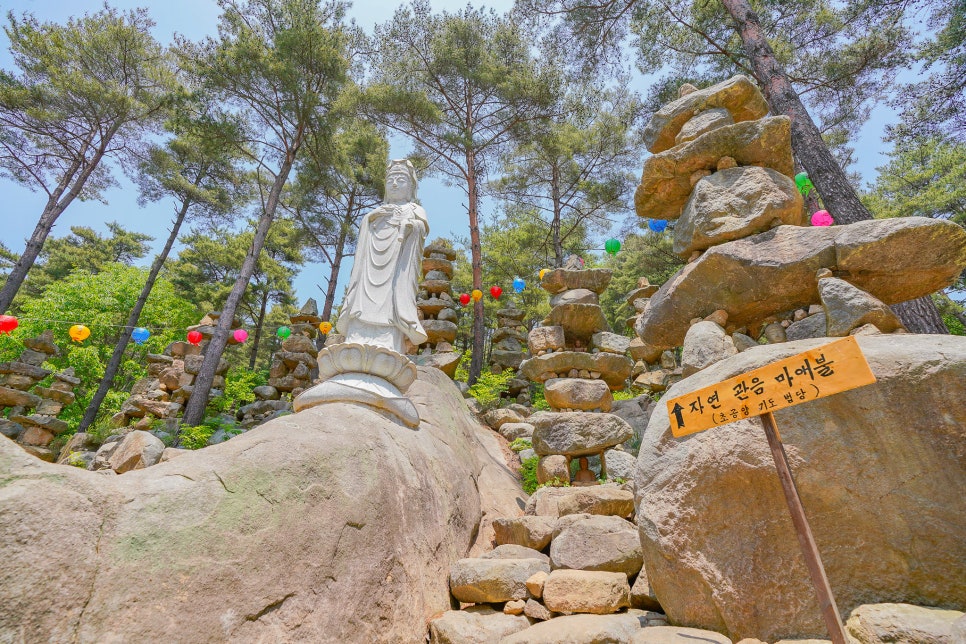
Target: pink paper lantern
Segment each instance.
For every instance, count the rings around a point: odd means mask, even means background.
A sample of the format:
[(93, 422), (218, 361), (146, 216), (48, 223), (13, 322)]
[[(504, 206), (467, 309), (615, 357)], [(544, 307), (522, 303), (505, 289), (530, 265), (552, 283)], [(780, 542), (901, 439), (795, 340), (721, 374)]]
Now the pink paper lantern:
[(233, 334), (235, 341), (239, 343), (243, 343), (247, 340), (248, 336), (248, 332), (243, 329), (236, 329)]
[(812, 226), (829, 226), (833, 224), (834, 220), (828, 211), (824, 210), (819, 210), (814, 213), (811, 218), (811, 222)]

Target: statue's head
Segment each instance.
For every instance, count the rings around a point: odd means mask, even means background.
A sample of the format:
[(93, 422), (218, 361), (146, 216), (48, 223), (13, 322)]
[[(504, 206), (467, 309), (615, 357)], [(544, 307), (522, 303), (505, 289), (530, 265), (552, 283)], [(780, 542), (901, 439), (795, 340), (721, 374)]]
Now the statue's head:
[(392, 202), (412, 202), (416, 200), (417, 182), (415, 167), (408, 159), (391, 160), (386, 175), (386, 200)]

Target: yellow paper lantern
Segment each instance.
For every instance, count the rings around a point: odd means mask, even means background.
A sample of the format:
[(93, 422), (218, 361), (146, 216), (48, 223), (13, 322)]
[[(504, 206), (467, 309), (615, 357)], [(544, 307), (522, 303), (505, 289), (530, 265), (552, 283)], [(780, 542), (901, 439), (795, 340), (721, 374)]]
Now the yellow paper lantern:
[(474, 302), (480, 301), (482, 299), (483, 295), (482, 291), (478, 289), (474, 289), (471, 293), (471, 296)]
[(333, 328), (331, 323), (327, 321), (324, 321), (319, 324), (319, 329), (322, 333), (327, 335)]
[(81, 342), (88, 338), (91, 332), (89, 328), (84, 325), (73, 325), (69, 330), (69, 334), (72, 340), (76, 342)]
[(545, 268), (539, 271), (539, 278), (542, 280), (547, 272), (550, 270)]

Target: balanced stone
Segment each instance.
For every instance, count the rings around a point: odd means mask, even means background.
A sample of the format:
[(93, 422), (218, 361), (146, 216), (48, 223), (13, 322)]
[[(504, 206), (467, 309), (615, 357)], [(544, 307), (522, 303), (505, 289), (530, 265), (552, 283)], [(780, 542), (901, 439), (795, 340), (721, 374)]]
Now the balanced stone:
[(551, 352), (565, 347), (565, 339), (563, 327), (558, 326), (540, 326), (531, 330), (528, 336), (528, 347), (531, 355), (535, 356), (540, 352)]
[(704, 89), (691, 92), (661, 107), (652, 117), (642, 133), (644, 144), (651, 153), (658, 153), (668, 149), (675, 145), (675, 140), (684, 126), (696, 115), (707, 110), (722, 108), (728, 111), (733, 121), (738, 122), (759, 119), (765, 116), (769, 110), (767, 103), (755, 83), (745, 76), (737, 75), (729, 79)]
[(726, 334), (723, 328), (714, 322), (708, 321), (702, 321), (690, 327), (684, 339), (681, 359), (682, 375), (686, 377), (711, 365), (738, 353), (731, 337)]
[(532, 438), (533, 448), (538, 455), (561, 454), (573, 457), (599, 453), (608, 447), (622, 443), (633, 436), (633, 430), (624, 420), (614, 414), (599, 414), (584, 412), (557, 413), (553, 412), (541, 412), (531, 416), (528, 421), (534, 425), (534, 433)]
[(771, 168), (787, 176), (793, 176), (794, 170), (790, 142), (790, 119), (785, 116), (775, 116), (714, 129), (689, 142), (652, 156), (645, 161), (641, 182), (635, 193), (635, 208), (639, 216), (669, 220), (678, 219), (692, 191), (691, 177), (697, 172), (710, 174), (716, 170), (721, 157), (731, 157), (741, 166), (758, 165)]
[(571, 304), (575, 303), (582, 304), (599, 304), (599, 297), (597, 293), (588, 289), (572, 289), (553, 295), (550, 299), (550, 304), (551, 308), (555, 307), (561, 304)]
[(609, 332), (600, 332), (593, 335), (591, 339), (590, 348), (606, 352), (623, 355), (628, 351), (630, 343), (630, 338)]
[(692, 140), (703, 134), (716, 128), (734, 124), (734, 120), (730, 113), (725, 109), (721, 108), (713, 108), (699, 113), (694, 116), (685, 123), (681, 130), (675, 138), (675, 146)]
[(593, 380), (574, 378), (557, 378), (548, 380), (544, 384), (544, 393), (548, 404), (555, 409), (569, 409), (610, 411), (613, 401), (613, 397), (607, 384), (601, 380)]
[(751, 167), (737, 167), (717, 172), (700, 180), (696, 185), (674, 230), (674, 253), (685, 259), (696, 250), (702, 250), (733, 239), (739, 239), (772, 228), (776, 219), (783, 224), (801, 225), (803, 213), (803, 200), (793, 180), (769, 168)]
[(555, 518), (548, 516), (522, 516), (520, 517), (498, 518), (493, 521), (493, 526), (496, 542), (501, 545), (506, 544), (513, 544), (523, 546), (537, 550), (543, 550), (551, 541)]
[(634, 502), (633, 493), (629, 490), (611, 484), (585, 488), (575, 488), (568, 494), (557, 499), (556, 505), (557, 515), (562, 516), (579, 514), (604, 515), (619, 517), (628, 517), (634, 513)]
[(451, 342), (455, 341), (457, 330), (457, 326), (454, 322), (439, 320), (423, 320), (422, 325), (428, 338), (428, 342), (434, 344), (440, 342)]
[(903, 327), (901, 323), (889, 307), (876, 298), (842, 279), (828, 277), (818, 280), (818, 290), (824, 307), (827, 322), (826, 335), (832, 337), (844, 337), (851, 331), (866, 324), (872, 324), (882, 332), (889, 333)]
[(626, 379), (630, 376), (633, 365), (626, 357), (610, 353), (602, 352), (594, 354), (582, 352), (559, 351), (532, 357), (521, 364), (520, 370), (522, 375), (532, 381), (543, 382), (556, 376), (551, 374), (567, 374), (572, 370), (585, 370), (591, 373), (600, 373), (600, 379), (604, 380), (613, 391), (624, 389)]
[(548, 455), (540, 458), (537, 465), (536, 475), (538, 484), (544, 484), (556, 480), (562, 482), (569, 482), (570, 478), (570, 471), (567, 458), (562, 455)]
[(612, 276), (612, 271), (605, 269), (593, 269), (575, 270), (563, 268), (559, 268), (547, 272), (541, 281), (541, 287), (553, 294), (561, 293), (568, 290), (581, 289), (586, 289), (598, 294), (602, 293), (607, 288)]
[[(809, 305), (820, 300), (815, 275), (820, 268), (833, 268), (836, 275), (890, 305), (932, 293), (955, 282), (966, 263), (966, 231), (952, 222), (920, 217), (906, 217), (892, 219), (863, 221), (843, 226), (819, 227), (780, 226), (767, 232), (712, 247), (666, 282), (649, 301), (650, 305), (637, 322), (634, 330), (652, 346), (671, 349), (681, 345), (691, 319), (704, 317), (719, 308), (729, 312), (728, 324), (735, 328), (756, 323), (768, 317)], [(723, 275), (729, 276), (726, 285), (720, 281)]]

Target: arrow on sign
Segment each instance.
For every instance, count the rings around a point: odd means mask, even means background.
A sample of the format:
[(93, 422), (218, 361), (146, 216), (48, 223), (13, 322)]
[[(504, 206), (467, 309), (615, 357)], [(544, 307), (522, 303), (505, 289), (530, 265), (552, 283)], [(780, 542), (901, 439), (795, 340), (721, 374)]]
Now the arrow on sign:
[(682, 412), (684, 408), (680, 403), (676, 403), (672, 410), (672, 412), (675, 416), (678, 428), (684, 427), (685, 425)]

